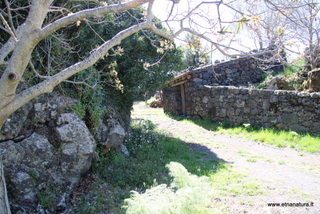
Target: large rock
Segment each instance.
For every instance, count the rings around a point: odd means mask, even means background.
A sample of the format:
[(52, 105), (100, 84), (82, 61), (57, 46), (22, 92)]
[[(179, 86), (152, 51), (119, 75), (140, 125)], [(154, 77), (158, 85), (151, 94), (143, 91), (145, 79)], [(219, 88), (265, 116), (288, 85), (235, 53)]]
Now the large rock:
[(102, 149), (103, 153), (107, 153), (113, 148), (125, 154), (125, 155), (129, 155), (128, 151), (125, 146), (124, 147), (123, 141), (126, 135), (126, 133), (123, 127), (119, 124), (115, 124), (111, 127), (107, 127), (103, 122), (98, 129), (97, 138), (98, 138), (98, 142), (102, 147)]
[(312, 92), (320, 92), (320, 69), (318, 68), (313, 70), (309, 72), (308, 73), (308, 79), (304, 84), (304, 90), (306, 90)]
[(4, 164), (6, 179), (8, 186), (8, 192), (18, 201), (31, 204), (37, 201), (37, 187), (40, 186), (44, 187), (48, 185), (43, 185), (49, 180), (51, 176), (57, 181), (61, 182), (61, 176), (59, 179), (55, 174), (59, 167), (54, 162), (58, 162), (58, 158), (53, 154), (55, 150), (46, 137), (34, 133), (32, 136), (18, 143), (14, 143), (13, 141), (8, 141), (0, 144), (0, 148), (2, 151), (3, 164)]
[(266, 87), (267, 89), (276, 90), (295, 90), (292, 84), (290, 84), (288, 80), (285, 77), (281, 76), (276, 76), (271, 78), (266, 81)]
[(28, 103), (19, 109), (7, 119), (2, 128), (0, 132), (0, 142), (3, 141), (8, 140), (12, 140), (18, 137), (25, 122), (33, 106), (32, 103)]
[[(93, 137), (83, 121), (76, 116), (71, 107), (76, 102), (71, 98), (59, 96), (56, 93), (51, 95), (41, 96), (32, 103), (28, 105), (23, 109), (24, 113), (18, 113), (9, 119), (1, 132), (0, 149), (4, 165), (4, 170), (8, 189), (11, 208), (13, 213), (36, 213), (40, 210), (46, 210), (45, 213), (56, 213), (66, 209), (66, 198), (71, 192), (73, 188), (78, 182), (82, 174), (86, 173), (89, 169), (93, 158), (95, 154), (96, 143)], [(49, 206), (42, 208), (41, 206), (44, 200), (50, 200)], [(6, 127), (10, 127), (14, 125), (18, 126), (14, 129), (6, 131)], [(20, 117), (21, 120), (12, 120)]]
[(111, 147), (119, 147), (121, 145), (126, 134), (125, 131), (121, 125), (115, 125), (115, 126), (111, 128), (110, 132), (108, 133), (108, 137), (106, 143), (111, 145)]
[(88, 171), (91, 165), (92, 156), (95, 152), (96, 144), (94, 139), (83, 121), (77, 117), (76, 113), (64, 113), (59, 115), (57, 122), (57, 126), (55, 128), (57, 135), (60, 140), (61, 144), (59, 149), (61, 153), (60, 157), (62, 162), (61, 167), (62, 173), (70, 180), (78, 181), (80, 175)]

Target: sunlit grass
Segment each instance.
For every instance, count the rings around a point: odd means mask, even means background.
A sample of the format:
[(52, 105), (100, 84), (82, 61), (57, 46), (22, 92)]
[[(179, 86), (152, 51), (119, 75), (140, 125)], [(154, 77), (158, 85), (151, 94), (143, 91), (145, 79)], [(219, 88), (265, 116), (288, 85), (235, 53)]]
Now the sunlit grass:
[[(179, 213), (183, 214), (192, 213), (222, 213), (226, 205), (224, 197), (243, 195), (253, 195), (262, 194), (261, 188), (256, 188), (259, 186), (247, 180), (245, 175), (232, 170), (231, 167), (218, 160), (207, 158), (201, 158), (209, 155), (204, 152), (195, 152), (182, 140), (168, 136), (156, 130), (156, 127), (150, 120), (134, 120), (131, 126), (132, 130), (130, 136), (126, 139), (125, 144), (130, 154), (129, 158), (120, 152), (112, 151), (107, 154), (100, 154), (99, 160), (94, 163), (91, 170), (98, 176), (97, 185), (92, 186), (92, 193), (96, 197), (88, 198), (83, 198), (78, 210), (82, 214), (94, 213), (101, 210), (112, 213)], [(106, 183), (110, 187), (107, 194), (100, 186)], [(217, 199), (221, 199), (212, 204), (213, 198)]]
[[(133, 190), (131, 197), (125, 200), (124, 208), (126, 209), (126, 213), (131, 214), (139, 213), (144, 214), (163, 214), (167, 213), (186, 214), (227, 213), (223, 211), (230, 204), (224, 204), (223, 202), (226, 198), (244, 195), (248, 196), (252, 196), (264, 194), (264, 192), (259, 184), (251, 181), (245, 181), (245, 175), (234, 171), (227, 167), (222, 165), (214, 172), (209, 173), (207, 176), (197, 176), (188, 172), (184, 167), (184, 166), (176, 162), (172, 162), (167, 165), (170, 171), (169, 173), (173, 178), (171, 185), (156, 185), (148, 189), (143, 194)], [(218, 202), (212, 204), (213, 197)]]
[(235, 135), (249, 139), (262, 142), (279, 147), (289, 147), (308, 152), (315, 153), (320, 153), (320, 137), (309, 134), (304, 134), (293, 132), (294, 131), (279, 130), (272, 128), (261, 128), (255, 127), (250, 124), (244, 124), (240, 126), (232, 126), (226, 122), (214, 123), (209, 119), (192, 119), (176, 116), (168, 115), (164, 114), (162, 109), (156, 109), (154, 110), (149, 110), (156, 113), (160, 117), (166, 116), (177, 120), (182, 122), (186, 124), (195, 124), (200, 126), (210, 131), (215, 131), (224, 134), (228, 134)]
[(289, 147), (308, 152), (316, 153), (320, 153), (320, 137), (309, 134), (304, 134), (298, 133), (293, 131), (279, 130), (272, 128), (263, 128), (253, 127), (249, 124), (245, 124), (241, 126), (232, 126), (226, 123), (214, 123), (209, 119), (202, 120), (198, 119), (185, 119), (181, 120), (186, 123), (191, 123), (199, 125), (208, 130), (212, 131), (216, 131), (223, 134), (229, 134), (247, 138), (252, 140), (257, 141), (263, 142), (278, 147)]

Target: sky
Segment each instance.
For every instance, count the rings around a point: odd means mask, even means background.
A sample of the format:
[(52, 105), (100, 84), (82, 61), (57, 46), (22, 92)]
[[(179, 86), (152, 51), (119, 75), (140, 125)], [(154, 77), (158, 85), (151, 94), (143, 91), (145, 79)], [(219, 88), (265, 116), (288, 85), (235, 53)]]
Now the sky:
[[(221, 26), (216, 25), (214, 28), (209, 30), (204, 28), (204, 27), (209, 26), (207, 18), (212, 22), (217, 19), (217, 8), (215, 4), (207, 4), (202, 7), (201, 12), (206, 15), (203, 17), (194, 15), (194, 20), (196, 20), (197, 24), (202, 25), (203, 28), (199, 27), (198, 30), (200, 32), (206, 32), (206, 36), (207, 36), (217, 42), (220, 42), (220, 44), (229, 45), (229, 43), (223, 43), (222, 36), (228, 36), (226, 34), (222, 35), (221, 34), (221, 38), (212, 36), (217, 29), (221, 29)], [(239, 49), (248, 53), (250, 50), (257, 49), (258, 45), (255, 38), (252, 33), (248, 33), (245, 28), (236, 34), (237, 38), (232, 38), (233, 42), (231, 46)], [(171, 0), (155, 0), (153, 8), (154, 15), (162, 20), (166, 19), (171, 10), (173, 3)], [(189, 5), (193, 6), (198, 4), (204, 0), (181, 0), (173, 9), (172, 14), (185, 14), (188, 10)], [(221, 8), (220, 13), (221, 17), (226, 20), (234, 18), (234, 15), (230, 13), (228, 8), (219, 7)], [(228, 58), (223, 55), (217, 51), (212, 55), (212, 60), (219, 59), (219, 60)], [(170, 22), (169, 25), (175, 29), (179, 29), (179, 22)], [(179, 45), (184, 44), (179, 39), (175, 39), (175, 43)], [(226, 29), (226, 31), (236, 31), (234, 26), (233, 30), (228, 23), (229, 28)], [(203, 45), (210, 48), (211, 45), (202, 40)], [(187, 34), (183, 34), (177, 38), (184, 39)], [(230, 38), (224, 41), (229, 41), (232, 39)], [(242, 45), (239, 45), (241, 40)], [(242, 1), (236, 1), (238, 3)]]
[[(198, 26), (196, 26), (198, 32), (207, 32), (206, 36), (210, 35), (210, 31), (204, 27), (209, 26), (209, 25), (205, 19), (209, 18), (213, 19), (216, 18), (216, 6), (213, 4), (207, 4), (202, 6), (201, 11), (206, 16), (204, 18), (198, 15), (193, 15), (193, 19), (196, 20)], [(173, 3), (169, 0), (156, 0), (153, 7), (154, 8), (153, 12), (156, 17), (162, 20), (166, 19), (170, 13)], [(203, 0), (180, 0), (180, 3), (174, 6), (172, 14), (183, 14), (177, 17), (177, 18), (181, 17), (186, 14), (186, 11), (189, 11), (189, 7), (193, 8), (194, 6), (199, 4)], [(187, 33), (182, 33), (179, 37), (175, 39), (175, 43), (179, 45), (183, 45), (185, 43), (181, 40), (185, 39)], [(167, 22), (171, 27), (176, 30), (180, 28), (180, 22)], [(211, 47), (210, 44), (203, 40), (202, 42), (203, 46)], [(213, 58), (227, 58), (219, 53)], [(185, 22), (186, 26), (188, 25), (188, 22)], [(164, 23), (165, 28), (167, 23)], [(199, 26), (203, 26), (204, 28), (202, 28)]]

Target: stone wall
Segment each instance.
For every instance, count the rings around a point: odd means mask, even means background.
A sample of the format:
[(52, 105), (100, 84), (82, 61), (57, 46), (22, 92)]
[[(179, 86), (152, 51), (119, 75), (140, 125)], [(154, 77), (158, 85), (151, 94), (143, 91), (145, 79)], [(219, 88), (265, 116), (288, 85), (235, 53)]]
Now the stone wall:
[[(230, 123), (239, 125), (244, 123), (255, 124), (264, 127), (276, 127), (281, 129), (312, 133), (320, 135), (320, 93), (301, 93), (293, 91), (277, 90), (261, 90), (230, 86), (210, 86), (200, 85), (195, 82), (191, 81), (178, 86), (165, 89), (163, 93), (164, 99), (164, 111), (176, 115), (180, 115), (184, 114), (192, 117), (209, 118), (216, 122), (221, 122), (225, 121)], [(185, 108), (184, 113), (182, 108), (181, 93), (181, 87), (184, 87), (185, 95)]]
[[(183, 115), (192, 117), (209, 118), (215, 122), (228, 122), (232, 124), (239, 125), (246, 123), (253, 124), (263, 127), (275, 127), (281, 129), (312, 133), (320, 135), (320, 93), (303, 93), (294, 91), (278, 90), (263, 90), (244, 88), (248, 86), (260, 82), (264, 73), (257, 61), (251, 58), (245, 57), (225, 62), (198, 68), (179, 75), (172, 81), (170, 86), (163, 90), (163, 95), (164, 111), (174, 115)], [(273, 72), (282, 72), (282, 66), (277, 66), (273, 67)]]
[[(244, 57), (212, 65), (201, 67), (190, 71), (193, 80), (198, 84), (215, 86), (218, 85), (246, 86), (252, 84), (258, 83), (262, 81), (263, 77), (262, 77), (265, 72), (259, 66), (266, 67), (266, 65), (261, 65), (261, 63), (254, 59), (248, 57)], [(283, 71), (283, 67), (279, 65), (272, 67), (272, 71), (277, 73)]]

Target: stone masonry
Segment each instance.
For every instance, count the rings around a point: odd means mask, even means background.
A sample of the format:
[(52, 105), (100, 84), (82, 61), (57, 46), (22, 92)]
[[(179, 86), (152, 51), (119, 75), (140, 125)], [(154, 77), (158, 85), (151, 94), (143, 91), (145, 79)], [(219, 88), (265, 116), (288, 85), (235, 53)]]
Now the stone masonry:
[[(176, 115), (183, 115), (191, 117), (209, 118), (214, 122), (227, 122), (233, 124), (240, 125), (246, 123), (263, 127), (272, 127), (299, 132), (307, 132), (320, 135), (320, 93), (303, 93), (294, 91), (278, 90), (261, 90), (240, 86), (242, 85), (259, 82), (261, 73), (257, 70), (252, 70), (253, 65), (246, 65), (243, 70), (239, 68), (237, 71), (243, 71), (237, 74), (233, 67), (241, 65), (239, 62), (235, 63), (234, 59), (229, 66), (227, 62), (224, 66), (225, 73), (218, 78), (213, 78), (215, 74), (212, 70), (218, 70), (213, 66), (211, 72), (208, 67), (185, 73), (176, 78), (169, 86), (163, 90), (164, 111)], [(233, 71), (228, 78), (229, 70)], [(244, 73), (246, 69), (249, 74)]]

